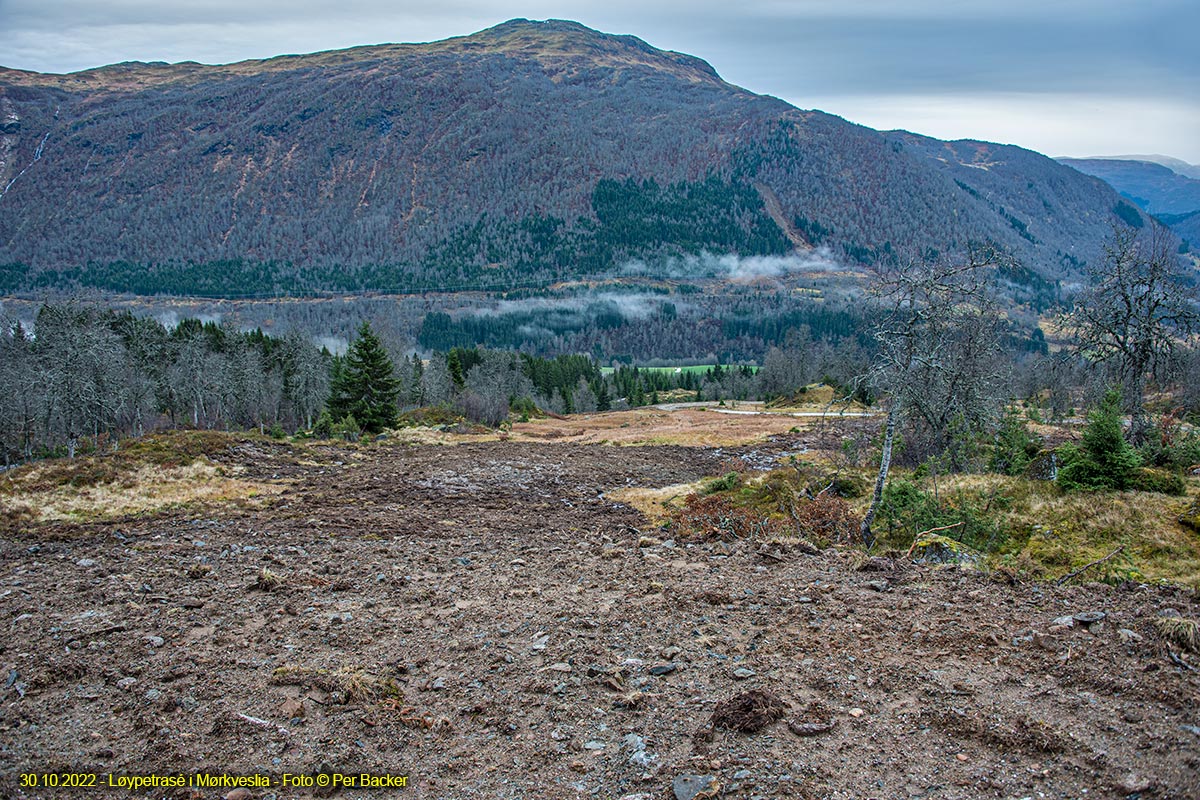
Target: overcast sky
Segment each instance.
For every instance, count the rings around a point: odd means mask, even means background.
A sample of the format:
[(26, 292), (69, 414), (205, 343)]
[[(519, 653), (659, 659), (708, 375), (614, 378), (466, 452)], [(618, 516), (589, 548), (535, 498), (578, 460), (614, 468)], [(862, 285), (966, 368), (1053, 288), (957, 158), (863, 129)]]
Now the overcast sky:
[(879, 129), (902, 128), (943, 138), (974, 138), (1018, 144), (1053, 155), (1160, 153), (1200, 164), (1200, 2), (1196, 0), (847, 0), (673, 0), (654, 4), (631, 0), (601, 3), (479, 0), (444, 0), (436, 3), (395, 0), (173, 0), (0, 0), (0, 66), (61, 73), (126, 60), (198, 61), (216, 63), (385, 42), (428, 41), (473, 32), (514, 17), (573, 19), (609, 33), (632, 33), (659, 47), (704, 57), (727, 81), (809, 108), (818, 108)]

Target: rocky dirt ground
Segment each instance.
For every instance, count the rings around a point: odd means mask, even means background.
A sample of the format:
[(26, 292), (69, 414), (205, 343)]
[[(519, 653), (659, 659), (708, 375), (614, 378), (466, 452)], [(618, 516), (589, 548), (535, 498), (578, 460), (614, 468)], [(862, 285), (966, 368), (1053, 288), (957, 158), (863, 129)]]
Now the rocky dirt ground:
[[(383, 793), (343, 789), (340, 797), (488, 798), (963, 798), (1200, 797), (1200, 673), (1159, 639), (1153, 620), (1167, 608), (1193, 618), (1200, 610), (1194, 591), (1167, 587), (1013, 583), (956, 567), (857, 558), (849, 551), (762, 550), (761, 542), (667, 542), (640, 514), (604, 495), (615, 488), (667, 486), (719, 473), (731, 450), (469, 440), (453, 446), (382, 443), (359, 451), (319, 446), (301, 463), (282, 446), (244, 445), (227, 454), (253, 478), (283, 485), (266, 503), (200, 507), (89, 524), (38, 523), (0, 539), (0, 795), (7, 797), (124, 797), (121, 789), (20, 789), (18, 774), (63, 771), (108, 774), (385, 772), (410, 776), (407, 788)], [(228, 789), (148, 792), (178, 798), (224, 797)], [(309, 797), (318, 790), (273, 788), (243, 796)], [(784, 434), (765, 449), (791, 453), (804, 444)], [(1060, 617), (1103, 611), (1104, 621), (1085, 626)]]

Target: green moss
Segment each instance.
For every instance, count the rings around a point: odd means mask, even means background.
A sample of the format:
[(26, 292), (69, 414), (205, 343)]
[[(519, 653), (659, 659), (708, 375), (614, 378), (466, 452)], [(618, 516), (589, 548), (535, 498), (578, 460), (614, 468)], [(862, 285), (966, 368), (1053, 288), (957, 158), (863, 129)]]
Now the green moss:
[(1136, 471), (1132, 477), (1131, 488), (1141, 491), (1146, 491), (1178, 496), (1184, 494), (1185, 484), (1183, 477), (1177, 473), (1164, 469), (1148, 467), (1142, 467)]

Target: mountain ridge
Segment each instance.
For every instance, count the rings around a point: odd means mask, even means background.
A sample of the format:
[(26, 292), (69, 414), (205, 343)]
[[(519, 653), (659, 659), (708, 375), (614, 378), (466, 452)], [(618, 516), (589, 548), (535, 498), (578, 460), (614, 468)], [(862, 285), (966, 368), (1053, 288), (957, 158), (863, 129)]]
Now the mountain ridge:
[(1070, 273), (1094, 256), (1122, 200), (1108, 185), (1025, 149), (970, 141), (950, 143), (906, 133), (884, 133), (728, 84), (702, 59), (655, 48), (636, 37), (604, 34), (571, 22), (514, 20), (472, 35), (420, 45), (380, 45), (208, 67), (192, 63), (115, 65), (63, 76), (0, 75), (0, 241), (0, 289), (76, 283), (123, 291), (191, 291), (396, 290), (423, 285), (475, 285), (605, 274), (628, 262), (690, 253), (787, 254), (798, 232), (808, 243), (863, 263), (900, 254), (923, 258), (983, 240), (997, 242), (1049, 277)]
[[(620, 63), (618, 59), (607, 61), (597, 56), (615, 56), (615, 51), (606, 52), (601, 43), (619, 44), (627, 50), (645, 54), (648, 64), (677, 68), (680, 75), (690, 75), (695, 79), (713, 80), (747, 92), (724, 81), (710, 64), (697, 56), (655, 48), (640, 38), (629, 34), (609, 34), (594, 30), (574, 21), (553, 19), (540, 21), (516, 18), (471, 34), (423, 43), (381, 43), (303, 54), (285, 54), (218, 64), (208, 64), (194, 61), (170, 62), (127, 61), (65, 73), (43, 73), (0, 66), (0, 80), (32, 86), (54, 86), (70, 90), (105, 84), (104, 78), (125, 79), (109, 88), (132, 91), (177, 80), (183, 80), (201, 71), (240, 75), (326, 66), (340, 66), (357, 61), (369, 62), (387, 58), (429, 53), (502, 52), (528, 57), (550, 59), (587, 53), (600, 63)], [(564, 46), (573, 41), (575, 50)], [(142, 79), (132, 85), (129, 79)]]
[(1186, 214), (1200, 209), (1200, 180), (1188, 176), (1158, 162), (1142, 160), (1109, 158), (1083, 159), (1061, 158), (1058, 161), (1086, 173), (1103, 179), (1124, 196), (1128, 197), (1150, 213), (1173, 215)]

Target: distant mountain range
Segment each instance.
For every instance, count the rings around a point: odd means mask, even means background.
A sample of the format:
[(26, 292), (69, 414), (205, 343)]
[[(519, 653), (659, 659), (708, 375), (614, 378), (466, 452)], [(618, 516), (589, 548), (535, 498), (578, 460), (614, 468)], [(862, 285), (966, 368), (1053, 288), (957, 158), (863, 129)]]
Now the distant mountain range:
[(1186, 242), (1200, 245), (1200, 167), (1178, 159), (1157, 155), (1146, 156), (1075, 158), (1058, 158), (1059, 162), (1105, 181), (1121, 194), (1169, 226), (1173, 232)]
[(1105, 180), (1124, 196), (1132, 200), (1145, 210), (1157, 215), (1178, 215), (1200, 210), (1200, 179), (1189, 177), (1161, 164), (1143, 160), (1103, 159), (1093, 158), (1087, 159), (1059, 158), (1060, 162), (1085, 173)]
[(905, 132), (880, 132), (729, 85), (703, 60), (653, 47), (634, 37), (603, 34), (572, 22), (515, 20), (469, 36), (419, 45), (385, 45), (224, 65), (126, 63), (61, 76), (0, 69), (0, 292), (71, 284), (142, 293), (236, 295), (325, 290), (385, 290), (508, 286), (618, 272), (632, 261), (653, 266), (697, 252), (775, 257), (821, 245), (846, 261), (868, 263), (883, 256), (927, 257), (987, 239), (1014, 251), (1029, 269), (1029, 281), (1072, 274), (1097, 255), (1114, 219), (1143, 223), (1146, 217), (1104, 182), (1027, 149), (972, 141), (945, 142)]
[(1189, 178), (1200, 179), (1200, 165), (1192, 164), (1178, 158), (1157, 154), (1140, 155), (1095, 156), (1083, 160), (1110, 160), (1147, 162), (1164, 166), (1179, 174)]

